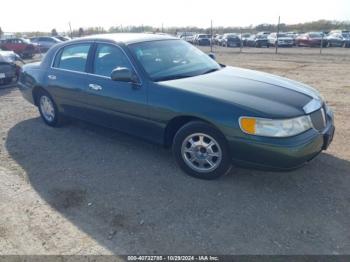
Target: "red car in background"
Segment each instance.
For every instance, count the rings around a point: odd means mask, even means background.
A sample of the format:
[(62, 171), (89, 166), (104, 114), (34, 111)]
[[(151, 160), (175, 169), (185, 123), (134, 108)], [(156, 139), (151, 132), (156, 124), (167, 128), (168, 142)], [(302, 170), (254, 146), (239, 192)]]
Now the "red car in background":
[(323, 33), (321, 32), (307, 32), (309, 33), (302, 34), (296, 37), (295, 40), (295, 44), (298, 46), (316, 47), (320, 47), (322, 42), (323, 47), (326, 47), (327, 45), (327, 41), (324, 37)]
[(8, 39), (0, 41), (0, 48), (3, 50), (13, 51), (18, 54), (22, 58), (32, 58), (35, 54), (37, 50), (36, 45), (32, 43), (28, 40), (23, 38), (11, 38), (13, 39)]

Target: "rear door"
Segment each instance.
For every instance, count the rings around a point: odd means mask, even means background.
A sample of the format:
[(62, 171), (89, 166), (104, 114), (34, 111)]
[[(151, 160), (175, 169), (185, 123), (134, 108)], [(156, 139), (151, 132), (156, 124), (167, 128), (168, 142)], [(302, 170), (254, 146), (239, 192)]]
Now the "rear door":
[(62, 48), (57, 52), (53, 62), (47, 73), (47, 82), (48, 90), (52, 95), (61, 110), (67, 115), (83, 119), (86, 119), (86, 101), (84, 101), (83, 97), (87, 84), (87, 63), (93, 43), (91, 42), (85, 42), (81, 43), (71, 44)]

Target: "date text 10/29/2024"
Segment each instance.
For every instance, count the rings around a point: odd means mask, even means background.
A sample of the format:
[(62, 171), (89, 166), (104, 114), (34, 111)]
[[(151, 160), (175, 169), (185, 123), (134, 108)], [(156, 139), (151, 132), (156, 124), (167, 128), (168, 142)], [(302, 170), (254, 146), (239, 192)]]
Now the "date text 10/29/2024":
[(173, 255), (165, 256), (158, 255), (156, 256), (127, 256), (127, 260), (130, 261), (219, 261), (219, 257), (217, 256), (202, 255), (194, 256), (171, 256)]

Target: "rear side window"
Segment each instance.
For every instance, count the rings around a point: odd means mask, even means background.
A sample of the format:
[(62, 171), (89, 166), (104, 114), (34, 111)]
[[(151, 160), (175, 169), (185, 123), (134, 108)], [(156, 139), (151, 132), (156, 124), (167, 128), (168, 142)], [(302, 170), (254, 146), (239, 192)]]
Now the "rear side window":
[(128, 59), (123, 51), (118, 47), (113, 45), (107, 44), (98, 44), (97, 47), (95, 56), (94, 60), (94, 64), (93, 73), (97, 75), (103, 76), (110, 77), (113, 70), (119, 67), (125, 67), (131, 70), (132, 70), (132, 67)]
[(55, 59), (57, 59), (54, 64), (54, 67), (69, 70), (80, 72), (85, 72), (88, 55), (91, 44), (75, 44), (77, 45), (72, 45), (64, 47), (59, 53), (60, 53), (59, 57)]

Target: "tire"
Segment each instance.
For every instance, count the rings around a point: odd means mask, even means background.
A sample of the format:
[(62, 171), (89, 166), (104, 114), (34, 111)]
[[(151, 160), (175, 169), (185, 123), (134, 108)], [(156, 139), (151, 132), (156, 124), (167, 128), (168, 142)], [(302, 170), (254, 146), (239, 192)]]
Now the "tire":
[(229, 148), (226, 140), (223, 134), (215, 128), (208, 124), (200, 121), (194, 121), (185, 125), (179, 129), (174, 138), (173, 143), (172, 150), (177, 163), (184, 172), (193, 177), (201, 179), (210, 180), (216, 179), (226, 174), (229, 170), (231, 166), (231, 160)]
[[(45, 90), (40, 90), (36, 96), (36, 99), (40, 115), (46, 125), (53, 127), (57, 127), (61, 126), (64, 122), (64, 118), (60, 113), (58, 110), (57, 106), (53, 99), (48, 92), (44, 91)], [(51, 114), (49, 114), (50, 109), (52, 110)], [(53, 108), (49, 108), (50, 105)]]

